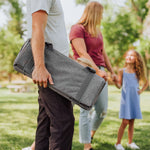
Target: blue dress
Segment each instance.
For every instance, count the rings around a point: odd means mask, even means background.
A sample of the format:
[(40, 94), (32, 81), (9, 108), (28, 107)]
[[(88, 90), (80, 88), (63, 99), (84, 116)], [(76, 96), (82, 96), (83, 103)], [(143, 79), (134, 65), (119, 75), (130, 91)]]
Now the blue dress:
[(135, 73), (129, 73), (125, 72), (125, 69), (123, 69), (123, 77), (122, 81), (123, 81), (122, 85), (121, 100), (119, 116), (119, 118), (131, 120), (129, 119), (142, 119), (142, 115), (140, 107), (140, 97), (138, 93), (139, 88), (139, 84)]

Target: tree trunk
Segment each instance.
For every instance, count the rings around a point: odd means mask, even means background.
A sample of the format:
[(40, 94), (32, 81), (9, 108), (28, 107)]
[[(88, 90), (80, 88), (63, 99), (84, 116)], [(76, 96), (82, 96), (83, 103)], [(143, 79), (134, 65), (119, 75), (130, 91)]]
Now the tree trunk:
[(8, 78), (9, 84), (12, 80), (12, 73), (8, 73)]

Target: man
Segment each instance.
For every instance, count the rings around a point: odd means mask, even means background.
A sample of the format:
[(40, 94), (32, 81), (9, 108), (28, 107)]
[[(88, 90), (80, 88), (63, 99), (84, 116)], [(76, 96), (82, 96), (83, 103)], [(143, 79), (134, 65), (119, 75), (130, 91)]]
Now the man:
[(59, 51), (68, 57), (69, 49), (67, 40), (67, 36), (65, 28), (63, 12), (61, 5), (60, 0), (27, 0), (27, 7), (28, 19), (27, 23), (28, 31), (28, 38), (31, 38), (32, 51), (33, 53), (35, 67), (33, 71), (32, 76), (33, 82), (39, 86), (39, 99), (38, 97), (39, 105), (38, 125), (37, 127), (35, 143), (35, 150), (71, 150), (72, 143), (72, 139), (74, 127), (74, 122), (73, 111), (71, 102), (61, 96), (47, 87), (47, 83), (54, 84), (51, 74), (47, 70), (44, 63), (44, 50), (45, 42), (52, 43), (54, 48)]

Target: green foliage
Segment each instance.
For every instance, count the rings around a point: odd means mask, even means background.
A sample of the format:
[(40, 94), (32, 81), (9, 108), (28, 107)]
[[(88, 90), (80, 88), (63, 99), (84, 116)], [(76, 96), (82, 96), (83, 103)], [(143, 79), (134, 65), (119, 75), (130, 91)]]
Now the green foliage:
[(145, 56), (145, 51), (149, 52), (147, 53), (150, 54), (150, 40), (149, 39), (141, 38), (140, 40), (140, 44), (137, 48), (138, 51), (144, 56)]
[(3, 30), (5, 29), (1, 30), (0, 35), (0, 64), (1, 68), (0, 66), (0, 71), (5, 71), (9, 73), (10, 73), (14, 72), (13, 65), (14, 60), (16, 57), (22, 44), (23, 44), (23, 39), (21, 39), (19, 35), (15, 34), (14, 35), (11, 31), (7, 30)]
[(140, 40), (140, 44), (137, 48), (137, 51), (139, 51), (143, 57), (145, 61), (147, 69), (147, 70), (150, 69), (150, 40), (148, 39), (141, 38)]
[[(7, 26), (6, 26), (1, 29), (0, 30), (0, 67), (0, 71), (5, 71), (9, 76), (11, 81), (11, 73), (14, 72), (13, 65), (14, 60), (16, 57), (20, 48), (23, 43), (23, 41), (22, 37), (24, 32), (23, 29), (22, 25), (23, 23), (23, 14), (21, 6), (21, 4), (19, 4), (18, 0), (7, 0), (11, 5), (12, 6), (10, 10), (9, 11), (11, 19), (8, 22)], [(6, 5), (6, 1), (2, 3), (5, 5)]]
[(2, 1), (0, 4), (1, 5), (9, 5), (6, 3), (9, 3), (11, 7), (10, 6), (9, 12), (11, 19), (8, 21), (7, 28), (9, 28), (9, 31), (10, 29), (13, 33), (18, 34), (22, 37), (24, 32), (22, 25), (24, 23), (23, 20), (24, 15), (22, 11), (22, 9), (23, 3), (18, 1), (19, 0), (5, 0), (7, 1)]
[(9, 0), (7, 1), (11, 4), (12, 8), (11, 10), (10, 8), (10, 13), (11, 19), (8, 24), (8, 28), (11, 29), (9, 30), (15, 33), (20, 35), (22, 38), (24, 31), (22, 26), (23, 22), (22, 19), (23, 21), (23, 16), (24, 16), (22, 11), (22, 7), (20, 6), (23, 5), (19, 3), (18, 0)]
[(124, 54), (127, 49), (128, 51), (129, 46), (133, 43), (138, 39), (140, 34), (139, 33), (137, 27), (138, 26), (135, 26), (130, 18), (130, 14), (126, 13), (127, 14), (121, 14), (117, 15), (115, 20), (112, 21), (110, 18), (104, 22), (103, 23), (103, 33), (105, 40), (107, 44), (107, 51), (110, 57), (110, 58), (114, 58), (116, 59), (111, 59), (112, 63), (116, 65), (122, 61), (123, 54)]
[(142, 23), (144, 21), (145, 17), (146, 17), (148, 12), (148, 8), (146, 6), (146, 2), (147, 4), (148, 0), (139, 0), (141, 1), (137, 0), (136, 1), (136, 3), (139, 8), (139, 11), (137, 12), (140, 17), (142, 18)]
[(85, 4), (90, 1), (88, 0), (76, 0), (76, 4)]
[(128, 3), (129, 7), (131, 2), (131, 10), (133, 14), (134, 12), (137, 17), (137, 21), (141, 22), (142, 24), (148, 12), (148, 8), (146, 6), (146, 2), (147, 4), (148, 0), (128, 0), (129, 5)]

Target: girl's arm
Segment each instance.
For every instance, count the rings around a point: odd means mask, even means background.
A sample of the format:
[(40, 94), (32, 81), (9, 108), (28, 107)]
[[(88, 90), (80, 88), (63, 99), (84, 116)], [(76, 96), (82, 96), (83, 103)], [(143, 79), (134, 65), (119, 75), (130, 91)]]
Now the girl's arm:
[(116, 87), (120, 89), (122, 86), (122, 81), (123, 73), (123, 69), (120, 69), (118, 75), (118, 82), (115, 82)]
[(143, 91), (147, 89), (148, 85), (148, 80), (146, 78), (146, 80), (142, 88), (142, 90), (141, 88), (138, 92), (139, 96)]

